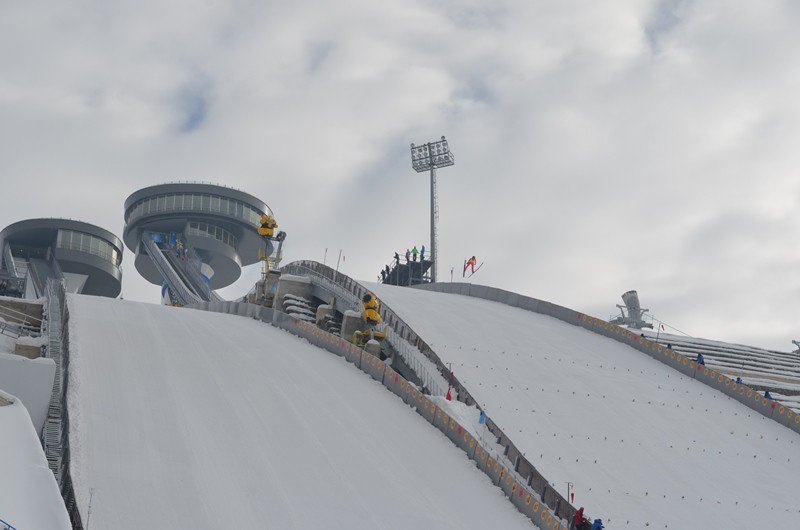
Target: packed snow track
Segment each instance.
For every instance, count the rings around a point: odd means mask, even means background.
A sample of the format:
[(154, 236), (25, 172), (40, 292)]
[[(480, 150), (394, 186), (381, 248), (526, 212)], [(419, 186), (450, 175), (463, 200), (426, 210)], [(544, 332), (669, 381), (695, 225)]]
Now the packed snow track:
[(800, 436), (722, 394), (618, 342), (544, 315), (477, 298), (376, 284), (365, 284), (426, 341), (445, 363), (452, 363), (453, 372), (529, 460), (566, 496), (566, 481), (574, 483), (575, 506), (585, 506), (590, 515), (602, 518), (609, 528), (729, 529), (734, 528), (797, 528), (800, 515)]
[(339, 358), (281, 330), (245, 317), (75, 295), (69, 297), (70, 337), (69, 410), (72, 478), (82, 520), (86, 522), (91, 491), (91, 527), (115, 529), (230, 528), (320, 529), (499, 528), (532, 528), (529, 520), (519, 513), (459, 449), (377, 382)]

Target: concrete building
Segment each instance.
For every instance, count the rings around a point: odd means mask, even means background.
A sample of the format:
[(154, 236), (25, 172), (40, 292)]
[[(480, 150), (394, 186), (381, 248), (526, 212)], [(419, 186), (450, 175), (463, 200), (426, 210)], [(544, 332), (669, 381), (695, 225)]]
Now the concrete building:
[(117, 297), (121, 290), (122, 273), (120, 269), (123, 252), (122, 242), (112, 233), (95, 225), (75, 220), (51, 218), (21, 220), (8, 226), (0, 232), (0, 248), (2, 255), (0, 262), (0, 295), (34, 298), (43, 296), (48, 278), (63, 278), (68, 292), (112, 297)]
[(141, 275), (150, 282), (161, 286), (165, 302), (181, 305), (215, 298), (213, 290), (228, 286), (239, 278), (242, 266), (253, 264), (259, 260), (259, 250), (272, 254), (271, 241), (266, 245), (257, 232), (261, 216), (265, 213), (272, 215), (270, 208), (262, 201), (247, 193), (220, 185), (200, 183), (170, 183), (147, 187), (132, 193), (125, 202), (125, 224), (123, 239), (127, 247), (135, 253), (134, 264)]

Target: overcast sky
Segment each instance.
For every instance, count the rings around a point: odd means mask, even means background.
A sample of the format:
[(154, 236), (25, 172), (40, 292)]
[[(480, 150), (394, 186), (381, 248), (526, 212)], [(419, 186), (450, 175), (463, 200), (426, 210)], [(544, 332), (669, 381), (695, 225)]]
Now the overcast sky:
[[(48, 216), (79, 218), (122, 235), (124, 198), (142, 186), (177, 180), (212, 181), (243, 189), (269, 203), (287, 234), (286, 259), (334, 259), (343, 248), (343, 272), (372, 281), (394, 251), (429, 242), (429, 180), (410, 168), (409, 145), (447, 136), (457, 163), (440, 172), (440, 269), (444, 280), (472, 254), (485, 264), (473, 281), (536, 296), (608, 319), (624, 291), (637, 288), (644, 307), (673, 326), (694, 335), (791, 350), (790, 339), (800, 338), (800, 177), (800, 3), (789, 1), (450, 1), (378, 0), (275, 2), (26, 2), (0, 0), (0, 227), (24, 218)], [(124, 260), (124, 298), (158, 302), (159, 289), (140, 278), (127, 250)], [(255, 265), (225, 295), (243, 294), (259, 275)]]

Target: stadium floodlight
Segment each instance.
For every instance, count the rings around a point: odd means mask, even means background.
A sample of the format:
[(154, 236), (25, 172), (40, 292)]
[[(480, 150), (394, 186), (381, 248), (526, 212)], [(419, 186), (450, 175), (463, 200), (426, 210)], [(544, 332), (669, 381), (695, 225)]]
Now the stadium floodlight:
[(431, 218), (430, 255), (432, 264), (431, 269), (431, 282), (437, 282), (437, 263), (438, 259), (437, 250), (438, 228), (438, 193), (436, 179), (436, 169), (454, 165), (454, 155), (450, 152), (447, 140), (442, 136), (440, 141), (431, 142), (418, 146), (411, 144), (411, 150), (412, 168), (419, 173), (429, 171), (431, 187)]

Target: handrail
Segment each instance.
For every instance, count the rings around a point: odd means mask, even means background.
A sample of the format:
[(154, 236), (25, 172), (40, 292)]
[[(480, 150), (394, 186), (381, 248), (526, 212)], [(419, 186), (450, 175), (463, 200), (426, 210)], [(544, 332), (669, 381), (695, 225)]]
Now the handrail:
[(142, 242), (146, 251), (161, 275), (168, 283), (170, 287), (177, 296), (181, 304), (185, 305), (202, 302), (200, 298), (191, 292), (182, 280), (178, 276), (163, 254), (160, 248), (153, 239), (149, 237), (149, 233), (145, 232), (142, 236)]
[(66, 302), (66, 293), (64, 281), (50, 278), (47, 283), (47, 329), (48, 337), (47, 356), (55, 361), (56, 369), (47, 417), (42, 434), (42, 440), (49, 467), (54, 474), (74, 530), (83, 530), (82, 524), (75, 497), (69, 462), (69, 417), (67, 403), (67, 393), (69, 361), (69, 312)]
[(4, 244), (4, 250), (3, 248), (4, 256), (4, 260), (6, 264), (6, 268), (13, 277), (19, 278), (18, 272), (16, 271), (16, 267), (11, 250), (10, 244)]
[(43, 320), (22, 312), (0, 304), (0, 314), (4, 313), (9, 316), (12, 316), (17, 319), (20, 319), (20, 317), (15, 315), (21, 315), (23, 321), (22, 324), (27, 324), (28, 320), (36, 322), (41, 326)]
[(34, 263), (29, 260), (27, 262), (27, 270), (29, 275), (32, 275), (34, 289), (37, 297), (44, 296), (45, 292), (45, 286), (41, 282), (38, 271)]
[(51, 265), (56, 279), (60, 279), (59, 280), (64, 278), (63, 271), (57, 259), (56, 259), (54, 255), (51, 260)]
[(1, 530), (17, 530), (16, 527), (12, 526), (11, 524), (7, 522), (2, 519), (0, 519), (0, 524), (4, 525), (3, 526), (3, 528)]
[[(576, 511), (574, 506), (551, 486), (550, 483), (522, 453), (510, 439), (486, 413), (486, 427), (505, 448), (505, 456), (512, 464), (515, 473), (522, 477), (526, 477), (526, 481), (542, 498), (544, 502), (556, 512), (558, 516), (571, 521)], [(382, 304), (381, 311), (384, 322), (407, 343), (419, 353), (437, 369), (440, 376), (451, 381), (456, 393), (455, 398), (482, 411), (481, 407), (459, 380), (453, 375), (439, 357), (421, 337), (403, 320), (386, 305)], [(325, 278), (335, 283), (360, 299), (368, 289), (348, 276), (317, 262), (305, 260), (290, 263), (283, 267), (281, 271), (289, 273), (294, 270), (303, 273), (309, 270), (315, 272), (313, 276)]]
[[(420, 378), (425, 386), (432, 395), (444, 396), (447, 392), (447, 379), (436, 370), (436, 365), (422, 355), (422, 353), (411, 345), (390, 326), (387, 326), (386, 340), (398, 353), (406, 364), (410, 366)], [(293, 263), (283, 267), (282, 271), (290, 273), (290, 270), (298, 270), (303, 273), (312, 275), (325, 284), (325, 287), (341, 297), (352, 302), (354, 307), (358, 307), (361, 296), (354, 290), (347, 290), (322, 274), (303, 265)], [(359, 284), (353, 281), (350, 285), (354, 287)], [(346, 277), (340, 274), (339, 276)]]

